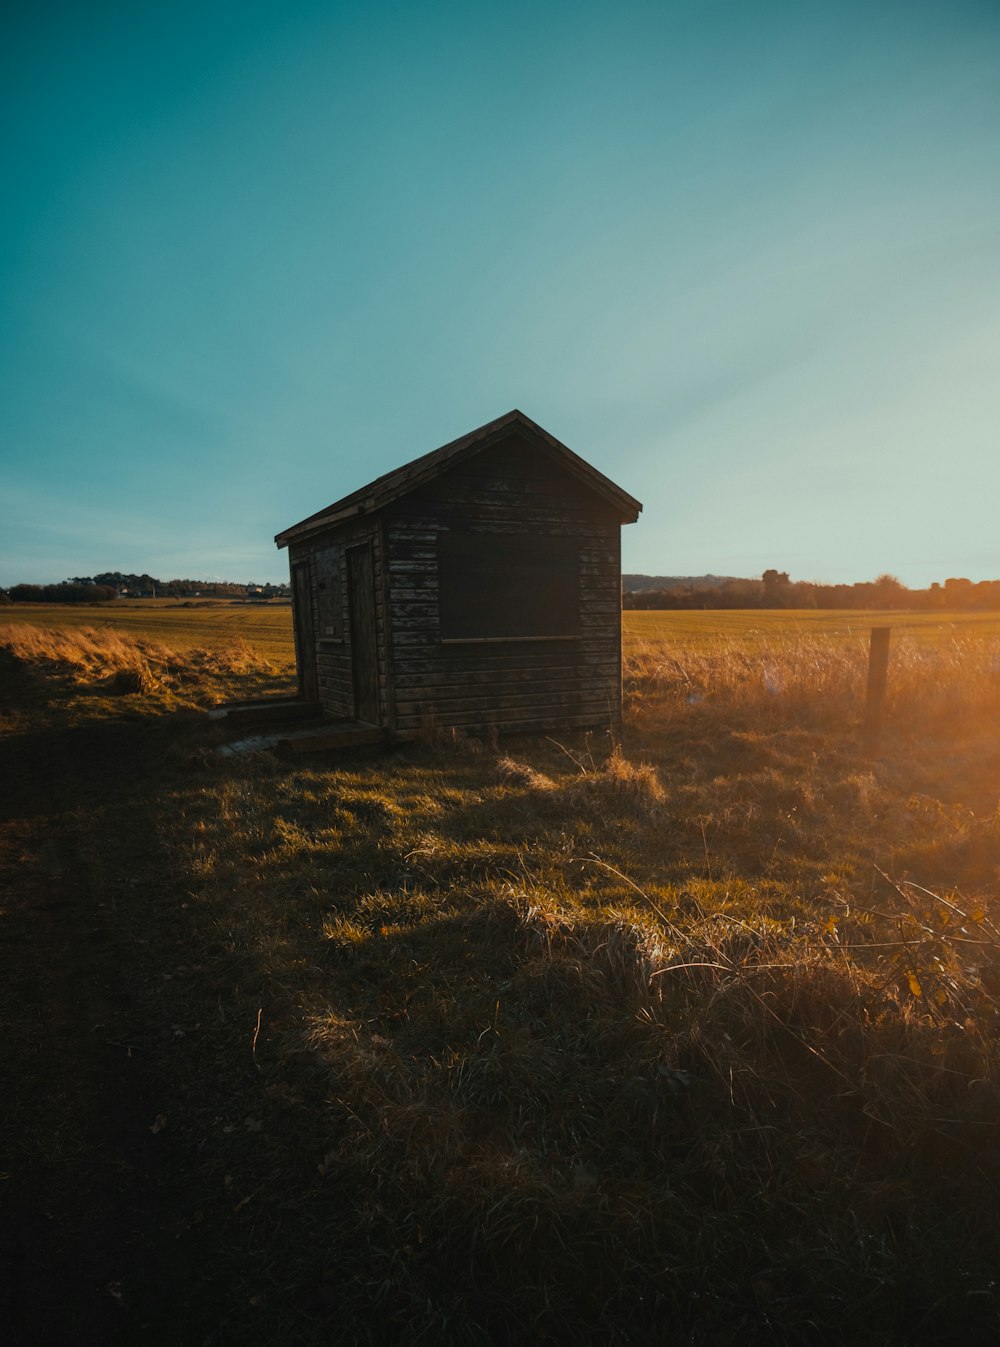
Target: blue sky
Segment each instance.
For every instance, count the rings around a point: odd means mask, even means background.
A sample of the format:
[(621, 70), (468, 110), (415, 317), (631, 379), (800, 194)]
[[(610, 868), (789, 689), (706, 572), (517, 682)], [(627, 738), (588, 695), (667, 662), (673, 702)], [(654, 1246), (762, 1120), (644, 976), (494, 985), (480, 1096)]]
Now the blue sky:
[(283, 579), (288, 571), (272, 535), (377, 475), (517, 406), (644, 502), (644, 515), (622, 535), (626, 571), (754, 575), (773, 565), (803, 579), (857, 581), (889, 570), (913, 586), (949, 576), (1000, 577), (996, 516), (1000, 485), (1000, 6), (993, 2), (591, 3), (212, 3), (52, 5), (40, 1), (6, 14), (0, 39), (4, 208), (0, 218), (0, 583), (55, 580), (114, 568), (196, 578)]

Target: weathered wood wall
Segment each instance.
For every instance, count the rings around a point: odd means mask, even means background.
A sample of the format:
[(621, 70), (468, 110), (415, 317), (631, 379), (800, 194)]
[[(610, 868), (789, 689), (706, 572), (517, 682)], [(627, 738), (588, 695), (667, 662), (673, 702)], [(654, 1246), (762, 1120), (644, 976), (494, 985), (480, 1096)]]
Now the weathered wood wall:
[[(308, 564), (319, 699), (327, 716), (353, 718), (368, 701), (356, 686), (349, 585), (348, 549), (365, 543), (371, 548), (379, 723), (391, 733), (410, 735), (430, 721), (446, 726), (513, 731), (618, 725), (621, 718), (621, 635), (620, 516), (614, 507), (537, 447), (514, 432), (367, 517), (352, 519), (290, 546), (290, 564)], [(552, 620), (548, 629), (536, 595), (528, 636), (510, 636), (523, 595), (494, 593), (493, 604), (511, 603), (506, 614), (492, 613), (494, 628), (504, 635), (472, 636), (477, 622), (454, 617), (456, 604), (461, 608), (463, 585), (450, 583), (451, 632), (441, 630), (441, 568), (467, 555), (477, 533), (508, 539), (512, 556), (537, 554), (539, 537), (556, 539), (550, 551), (562, 574), (551, 586)], [(466, 587), (474, 604), (475, 578)], [(567, 616), (568, 602), (576, 603), (577, 613)]]
[[(334, 718), (354, 718), (356, 713), (346, 554), (350, 547), (366, 544), (371, 545), (378, 670), (379, 724), (390, 725), (391, 719), (387, 702), (387, 663), (383, 533), (374, 520), (358, 520), (290, 546), (290, 565), (305, 561), (309, 566), (311, 601), (317, 653), (318, 696), (325, 714)], [(334, 589), (333, 603), (325, 603), (330, 589), (320, 590), (321, 584)], [(322, 619), (332, 614), (334, 622), (327, 622)], [(331, 635), (328, 629), (332, 624), (336, 633)]]
[[(529, 444), (513, 436), (453, 468), (388, 507), (384, 511), (395, 727), (401, 733), (414, 732), (429, 717), (444, 725), (529, 731), (560, 727), (618, 724), (621, 714), (620, 518), (608, 504)], [(441, 641), (439, 602), (439, 539), (450, 528), (508, 535), (515, 550), (518, 537), (548, 534), (572, 540), (578, 552), (579, 621), (576, 635), (545, 638)], [(552, 632), (566, 632), (565, 622), (553, 620)]]

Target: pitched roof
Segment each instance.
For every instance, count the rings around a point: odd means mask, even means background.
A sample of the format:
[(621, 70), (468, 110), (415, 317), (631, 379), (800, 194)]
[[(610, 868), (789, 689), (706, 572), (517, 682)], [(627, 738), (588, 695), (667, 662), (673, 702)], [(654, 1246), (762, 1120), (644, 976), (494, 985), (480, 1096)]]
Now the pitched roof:
[(462, 460), (479, 452), (514, 428), (526, 432), (564, 468), (621, 511), (622, 522), (635, 522), (642, 508), (641, 504), (521, 412), (515, 409), (491, 422), (378, 478), (275, 536), (276, 545), (280, 548), (357, 515), (373, 513), (428, 481)]

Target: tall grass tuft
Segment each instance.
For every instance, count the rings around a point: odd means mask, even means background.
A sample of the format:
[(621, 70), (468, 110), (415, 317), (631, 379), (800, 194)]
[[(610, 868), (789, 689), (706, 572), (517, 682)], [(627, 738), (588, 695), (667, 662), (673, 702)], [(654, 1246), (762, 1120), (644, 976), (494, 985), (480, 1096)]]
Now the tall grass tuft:
[[(625, 660), (625, 683), (633, 724), (651, 714), (659, 724), (678, 717), (708, 720), (723, 714), (764, 725), (851, 723), (860, 718), (867, 676), (868, 636), (833, 637), (789, 636), (780, 640), (762, 639), (751, 644), (722, 639), (707, 646), (673, 650), (658, 646), (635, 649)], [(886, 712), (889, 721), (903, 724), (915, 716), (922, 720), (959, 719), (995, 712), (1000, 706), (1000, 679), (996, 673), (999, 648), (993, 638), (957, 635), (927, 639), (904, 634), (894, 638), (891, 651)]]
[(153, 639), (110, 628), (44, 627), (40, 625), (14, 624), (0, 628), (0, 646), (5, 648), (21, 663), (80, 688), (102, 689), (119, 695), (142, 694), (200, 684), (206, 680), (225, 680), (269, 673), (271, 667), (245, 639), (230, 639), (212, 649), (190, 648), (177, 651)]

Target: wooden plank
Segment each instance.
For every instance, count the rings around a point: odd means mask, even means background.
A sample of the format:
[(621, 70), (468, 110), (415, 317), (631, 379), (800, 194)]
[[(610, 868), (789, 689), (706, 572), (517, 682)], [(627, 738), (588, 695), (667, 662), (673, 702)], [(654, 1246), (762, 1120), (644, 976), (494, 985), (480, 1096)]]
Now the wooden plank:
[(385, 733), (381, 728), (365, 725), (351, 724), (343, 727), (333, 726), (285, 736), (276, 741), (275, 748), (282, 756), (297, 756), (314, 752), (363, 747), (385, 742)]
[(597, 596), (583, 595), (580, 601), (580, 609), (582, 614), (592, 614), (604, 617), (609, 615), (613, 617), (621, 611), (620, 604), (611, 599)]
[[(603, 712), (561, 715), (550, 713), (541, 713), (535, 716), (520, 716), (490, 720), (481, 714), (467, 715), (448, 720), (446, 725), (475, 730), (485, 730), (492, 727), (503, 733), (539, 733), (550, 730), (564, 730), (576, 728), (608, 728), (610, 721), (606, 707)], [(424, 726), (424, 716), (400, 716), (399, 733), (419, 733)]]
[(321, 686), (327, 697), (335, 697), (349, 705), (353, 703), (353, 687), (349, 684), (338, 681), (326, 679), (321, 679)]
[(568, 472), (562, 472), (553, 460), (547, 460), (528, 448), (519, 453), (505, 453), (497, 446), (448, 469), (435, 479), (417, 486), (407, 499), (427, 494), (452, 496), (473, 491), (490, 490), (502, 495), (507, 490), (513, 493), (524, 489), (525, 484), (539, 494), (549, 494), (556, 498), (573, 503), (577, 508), (600, 510), (620, 523), (620, 513)]
[[(540, 529), (590, 538), (594, 542), (607, 536), (607, 523), (603, 518), (587, 516), (554, 508), (540, 508), (516, 510), (508, 507), (455, 504), (444, 501), (433, 501), (433, 513), (429, 513), (431, 503), (415, 501), (408, 506), (410, 512), (404, 521), (412, 528), (429, 530), (435, 526), (439, 534), (446, 532), (458, 522), (467, 522), (474, 518), (476, 527), (485, 533), (493, 530), (506, 531), (516, 528), (535, 533)], [(397, 515), (393, 520), (394, 527), (401, 522)]]
[(498, 688), (533, 682), (567, 681), (576, 682), (597, 680), (614, 674), (618, 666), (614, 659), (606, 659), (598, 663), (584, 665), (572, 663), (530, 664), (493, 668), (473, 664), (466, 667), (440, 669), (414, 668), (397, 673), (397, 686), (401, 691), (409, 688), (447, 686), (463, 687), (481, 685), (486, 688)]
[[(442, 659), (446, 661), (462, 658), (463, 645), (442, 646), (435, 628), (421, 629), (393, 627), (397, 667), (407, 659)], [(564, 655), (572, 643), (566, 642), (551, 643), (540, 639), (536, 643), (526, 642), (521, 646), (508, 642), (501, 642), (489, 647), (489, 660), (499, 659), (509, 652), (512, 658), (516, 650), (520, 658), (544, 658), (549, 655)], [(583, 629), (574, 646), (582, 660), (589, 656), (599, 656), (614, 648), (613, 634), (606, 632), (604, 623), (595, 630)]]
[[(459, 676), (481, 670), (488, 675), (498, 674), (506, 669), (545, 669), (563, 665), (564, 661), (555, 657), (545, 658), (538, 656), (533, 660), (530, 655), (490, 654), (488, 658), (454, 654), (460, 647), (453, 647), (451, 655), (443, 656), (418, 652), (415, 658), (396, 658), (396, 678), (404, 678), (411, 674), (428, 674), (434, 677)], [(602, 650), (582, 654), (572, 667), (583, 669), (598, 669), (604, 667), (618, 667), (611, 648), (606, 645)]]
[(595, 547), (610, 547), (615, 527), (606, 520), (579, 516), (570, 511), (540, 511), (537, 518), (521, 509), (514, 508), (460, 507), (438, 499), (431, 501), (410, 501), (405, 514), (394, 514), (387, 524), (394, 537), (421, 535), (429, 542), (454, 528), (456, 520), (474, 527), (481, 532), (517, 530), (527, 532), (537, 532), (539, 525), (551, 525), (553, 529), (586, 539)]
[(238, 729), (276, 724), (289, 724), (304, 720), (317, 719), (322, 710), (318, 700), (308, 702), (300, 699), (273, 698), (244, 704), (240, 703), (215, 708), (207, 713), (207, 718), (220, 722), (224, 729)]
[(436, 535), (413, 534), (405, 540), (396, 536), (390, 536), (387, 551), (390, 559), (397, 562), (435, 560), (437, 555), (436, 540)]
[(381, 610), (379, 634), (380, 672), (380, 687), (384, 710), (383, 722), (390, 736), (395, 733), (397, 722), (393, 633), (391, 619), (390, 575), (387, 567), (388, 545), (386, 524), (383, 517), (379, 522), (377, 557), (377, 586), (379, 591)]
[(507, 669), (489, 669), (474, 668), (460, 671), (432, 672), (425, 670), (396, 675), (397, 694), (405, 693), (412, 696), (415, 689), (483, 686), (488, 688), (515, 687), (527, 683), (538, 683), (550, 681), (581, 682), (617, 676), (617, 664), (610, 660), (603, 664), (591, 666), (557, 665), (540, 668), (536, 666)]
[(424, 561), (409, 560), (403, 561), (398, 561), (391, 557), (388, 563), (388, 569), (391, 574), (401, 574), (414, 575), (425, 574), (437, 576), (437, 562), (436, 558)]
[(421, 597), (414, 600), (401, 600), (398, 596), (392, 607), (393, 621), (392, 625), (398, 629), (414, 621), (421, 622), (436, 622), (438, 613), (438, 602), (436, 594)]
[(389, 609), (394, 615), (399, 612), (399, 605), (411, 602), (426, 602), (437, 605), (438, 589), (436, 577), (428, 578), (422, 583), (418, 577), (416, 581), (402, 585), (394, 578), (391, 593), (392, 601)]
[[(392, 571), (391, 604), (395, 613), (401, 602), (436, 602), (439, 590), (438, 577), (436, 571), (415, 572), (410, 577), (398, 571)], [(621, 609), (619, 576), (609, 571), (597, 575), (594, 568), (579, 567), (578, 573), (580, 577), (581, 595), (585, 598), (593, 598), (609, 604), (614, 608)]]
[(533, 710), (541, 713), (554, 714), (566, 711), (575, 714), (606, 712), (613, 704), (613, 692), (609, 689), (592, 689), (583, 694), (580, 690), (556, 693), (552, 691), (520, 697), (502, 696), (480, 698), (464, 697), (431, 697), (417, 701), (399, 701), (397, 710), (400, 717), (434, 712), (444, 721), (451, 723), (454, 714), (475, 713), (480, 716), (506, 718), (506, 711), (519, 712)]
[(345, 632), (345, 616), (343, 600), (342, 569), (342, 548), (336, 544), (314, 550), (314, 566), (317, 597), (317, 634), (319, 639), (343, 639)]
[[(591, 523), (607, 521), (609, 516), (600, 505), (589, 505), (583, 501), (570, 501), (556, 492), (539, 491), (519, 484), (510, 484), (507, 491), (471, 484), (461, 489), (448, 490), (447, 495), (434, 494), (434, 506), (442, 505), (441, 516), (455, 515), (483, 517), (517, 517), (540, 520), (551, 519), (571, 520)], [(431, 498), (429, 493), (423, 496), (416, 495), (406, 502), (401, 502), (395, 513), (397, 520), (415, 516), (426, 510)]]
[(348, 549), (346, 554), (349, 621), (351, 644), (351, 664), (354, 689), (354, 710), (357, 720), (369, 723), (377, 723), (379, 718), (378, 662), (371, 544), (366, 543)]
[(305, 701), (316, 701), (318, 696), (315, 637), (315, 615), (313, 609), (311, 573), (308, 560), (292, 565), (293, 624), (300, 697)]

